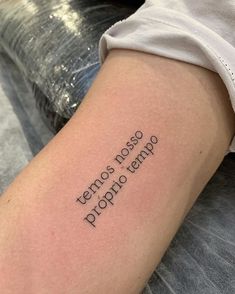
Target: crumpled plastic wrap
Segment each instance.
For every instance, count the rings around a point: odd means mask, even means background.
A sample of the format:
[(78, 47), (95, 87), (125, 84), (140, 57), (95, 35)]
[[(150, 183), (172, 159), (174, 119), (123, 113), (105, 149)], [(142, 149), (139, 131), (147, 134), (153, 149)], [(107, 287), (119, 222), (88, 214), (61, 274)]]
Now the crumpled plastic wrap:
[(130, 1), (128, 6), (127, 1), (73, 0), (0, 0), (0, 48), (6, 52), (16, 64), (23, 74), (33, 87), (38, 106), (50, 127), (56, 132), (61, 128), (74, 113), (90, 87), (99, 69), (98, 44), (100, 38), (103, 32), (113, 24), (118, 21), (125, 18), (134, 12), (135, 8), (133, 7), (134, 1)]

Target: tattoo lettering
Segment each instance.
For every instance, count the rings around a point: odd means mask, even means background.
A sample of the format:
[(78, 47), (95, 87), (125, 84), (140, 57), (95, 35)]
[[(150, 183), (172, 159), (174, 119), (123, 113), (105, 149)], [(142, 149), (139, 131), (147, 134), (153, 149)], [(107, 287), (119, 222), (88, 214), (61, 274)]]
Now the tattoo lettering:
[(154, 155), (154, 153), (156, 150), (156, 145), (159, 141), (155, 135), (150, 136), (149, 140), (143, 145), (140, 151), (136, 154), (134, 158), (124, 166), (127, 161), (128, 157), (132, 154), (133, 150), (138, 147), (144, 136), (143, 132), (137, 130), (135, 133), (126, 144), (120, 151), (120, 153), (115, 156), (113, 160), (113, 165), (108, 165), (104, 171), (100, 174), (99, 178), (95, 179), (81, 195), (77, 197), (76, 202), (82, 205), (86, 205), (94, 196), (101, 189), (102, 189), (105, 182), (110, 180), (117, 172), (118, 169), (120, 173), (113, 178), (112, 184), (101, 197), (97, 194), (99, 200), (96, 204), (87, 214), (82, 220), (96, 229), (96, 223), (98, 219), (102, 214), (103, 211), (108, 208), (113, 206), (116, 200), (116, 197), (126, 184), (130, 176), (135, 174), (147, 158)]

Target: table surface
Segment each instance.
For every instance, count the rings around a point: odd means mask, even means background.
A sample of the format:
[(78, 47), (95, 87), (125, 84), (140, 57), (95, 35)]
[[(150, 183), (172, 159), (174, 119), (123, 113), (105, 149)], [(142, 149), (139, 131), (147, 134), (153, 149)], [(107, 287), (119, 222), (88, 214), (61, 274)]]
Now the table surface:
[[(201, 194), (198, 200), (188, 215), (171, 244), (161, 263), (154, 272), (144, 292), (155, 294), (194, 294), (231, 294), (235, 293), (235, 154), (229, 154)], [(0, 173), (0, 194), (12, 182), (15, 177), (43, 147), (49, 142), (53, 135), (44, 124), (35, 105), (33, 94), (16, 68), (5, 55), (1, 54), (0, 59)]]

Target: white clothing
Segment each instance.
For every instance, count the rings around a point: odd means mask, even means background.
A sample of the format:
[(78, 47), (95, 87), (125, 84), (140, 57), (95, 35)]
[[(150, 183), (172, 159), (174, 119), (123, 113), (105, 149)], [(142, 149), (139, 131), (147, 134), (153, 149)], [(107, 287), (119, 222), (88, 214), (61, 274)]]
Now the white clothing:
[[(228, 91), (234, 111), (235, 111), (235, 35), (234, 31), (235, 23), (235, 0), (229, 0), (222, 1), (214, 0), (205, 0), (201, 1), (189, 0), (147, 0), (136, 12), (126, 19), (116, 23), (103, 34), (100, 40), (99, 49), (100, 59), (102, 63), (105, 59), (110, 49), (115, 48), (123, 48), (136, 50), (150, 53), (187, 62), (204, 67), (218, 73), (222, 79)], [(235, 152), (235, 136), (228, 151), (229, 152)]]

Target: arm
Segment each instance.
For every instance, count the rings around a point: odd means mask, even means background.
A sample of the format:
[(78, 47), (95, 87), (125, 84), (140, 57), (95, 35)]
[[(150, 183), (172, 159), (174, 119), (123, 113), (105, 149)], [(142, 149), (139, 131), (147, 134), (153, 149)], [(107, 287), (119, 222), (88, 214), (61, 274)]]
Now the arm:
[(10, 186), (1, 199), (0, 204), (0, 288), (4, 294), (20, 293), (65, 293), (88, 294), (94, 293), (135, 294), (140, 292), (158, 263), (185, 216), (201, 191), (221, 162), (229, 145), (235, 130), (234, 116), (225, 87), (217, 74), (196, 66), (152, 55), (126, 50), (112, 50), (87, 96), (74, 116), (58, 135), (35, 157)]

